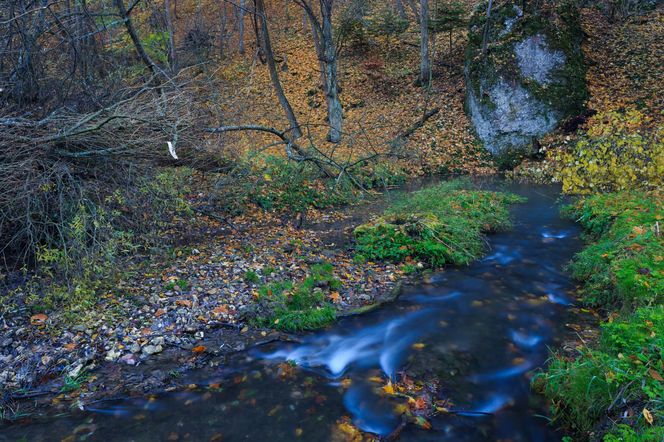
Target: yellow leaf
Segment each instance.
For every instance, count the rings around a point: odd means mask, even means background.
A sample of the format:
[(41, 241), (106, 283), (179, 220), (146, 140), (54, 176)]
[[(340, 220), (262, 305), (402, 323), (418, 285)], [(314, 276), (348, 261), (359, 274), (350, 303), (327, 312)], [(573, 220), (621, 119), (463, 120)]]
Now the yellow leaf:
[(654, 421), (654, 419), (650, 411), (646, 408), (644, 408), (642, 412), (643, 415), (646, 421), (649, 425), (652, 425)]
[(390, 380), (383, 388), (383, 391), (388, 394), (390, 395), (394, 395), (395, 394), (395, 390), (393, 385)]

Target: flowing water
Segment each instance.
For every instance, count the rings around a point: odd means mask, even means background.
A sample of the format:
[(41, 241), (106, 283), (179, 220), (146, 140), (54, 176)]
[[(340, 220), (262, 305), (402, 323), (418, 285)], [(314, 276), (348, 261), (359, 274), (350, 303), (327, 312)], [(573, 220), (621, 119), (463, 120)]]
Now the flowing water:
[(362, 430), (384, 436), (390, 434), (401, 422), (394, 409), (399, 400), (382, 394), (377, 378), (401, 380), (404, 372), (411, 377), (437, 383), (437, 399), (448, 399), (452, 413), (433, 416), (429, 431), (410, 424), (402, 430), (399, 440), (510, 441), (553, 441), (562, 438), (548, 424), (545, 405), (529, 388), (531, 372), (545, 363), (549, 347), (562, 335), (571, 284), (562, 268), (580, 246), (577, 226), (559, 216), (558, 191), (555, 187), (511, 185), (507, 189), (528, 197), (528, 203), (513, 206), (514, 229), (490, 236), (490, 249), (486, 257), (466, 267), (446, 269), (420, 282), (407, 285), (398, 301), (366, 315), (345, 318), (331, 328), (305, 336), (299, 344), (277, 344), (257, 348), (211, 374), (209, 370), (187, 375), (200, 387), (192, 391), (167, 394), (154, 398), (138, 398), (99, 403), (68, 415), (0, 428), (0, 440), (57, 440), (74, 435), (70, 440), (234, 440), (279, 441), (302, 440), (340, 440), (337, 424), (344, 415)]

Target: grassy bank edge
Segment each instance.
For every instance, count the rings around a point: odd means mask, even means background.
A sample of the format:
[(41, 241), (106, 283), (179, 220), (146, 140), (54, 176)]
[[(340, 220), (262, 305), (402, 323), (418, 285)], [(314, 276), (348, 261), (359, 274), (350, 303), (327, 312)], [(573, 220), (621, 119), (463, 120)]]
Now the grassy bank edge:
[(604, 319), (599, 341), (578, 349), (578, 356), (570, 358), (554, 352), (547, 368), (535, 376), (532, 386), (550, 400), (554, 423), (572, 432), (574, 440), (633, 441), (664, 441), (664, 257), (664, 237), (661, 231), (664, 214), (661, 192), (624, 191), (616, 193), (593, 195), (580, 200), (564, 210), (583, 226), (588, 244), (570, 263), (569, 270), (580, 284), (579, 293), (582, 302), (603, 312)]

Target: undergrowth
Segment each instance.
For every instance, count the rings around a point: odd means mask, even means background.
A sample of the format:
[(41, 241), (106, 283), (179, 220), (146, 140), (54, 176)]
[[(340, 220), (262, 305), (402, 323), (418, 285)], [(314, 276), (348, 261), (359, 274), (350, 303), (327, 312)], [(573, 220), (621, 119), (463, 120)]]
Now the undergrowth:
[[(119, 262), (141, 249), (146, 250), (153, 245), (161, 242), (160, 233), (171, 227), (174, 219), (190, 219), (193, 213), (185, 196), (190, 190), (192, 170), (188, 168), (165, 168), (148, 177), (134, 178), (131, 190), (117, 188), (107, 191), (82, 189), (76, 193), (70, 193), (68, 198), (62, 198), (61, 207), (47, 228), (54, 230), (35, 245), (34, 264), (30, 267), (26, 264), (23, 269), (26, 282), (14, 290), (2, 292), (0, 312), (9, 312), (18, 307), (26, 307), (32, 313), (55, 310), (62, 312), (66, 321), (80, 319), (81, 315), (88, 313), (103, 293), (111, 292), (119, 280), (127, 276), (128, 270)], [(49, 187), (44, 187), (43, 192), (54, 191)]]
[(472, 190), (468, 183), (461, 181), (452, 181), (439, 184), (410, 194), (392, 204), (381, 217), (370, 223), (360, 226), (355, 230), (356, 244), (356, 252), (367, 259), (401, 262), (408, 258), (415, 259), (436, 267), (448, 264), (467, 264), (481, 255), (485, 245), (484, 232), (501, 230), (510, 227), (508, 204), (523, 201), (520, 197), (508, 193)]
[(553, 150), (550, 156), (557, 165), (556, 179), (562, 182), (564, 191), (570, 193), (586, 194), (597, 192), (628, 190), (636, 188), (655, 189), (662, 185), (662, 178), (664, 174), (664, 144), (661, 139), (664, 127), (660, 126), (652, 128), (652, 118), (634, 108), (623, 111), (602, 112), (593, 117), (591, 126), (571, 148)]

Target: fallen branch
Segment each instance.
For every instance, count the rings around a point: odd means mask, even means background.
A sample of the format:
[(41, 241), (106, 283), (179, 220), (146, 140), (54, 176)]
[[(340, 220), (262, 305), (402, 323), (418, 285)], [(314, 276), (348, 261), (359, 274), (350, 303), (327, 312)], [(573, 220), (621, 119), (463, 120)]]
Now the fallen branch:
[(440, 111), (440, 108), (434, 108), (424, 113), (424, 115), (402, 133), (395, 138), (398, 139), (404, 139), (410, 137), (415, 131), (423, 126), (427, 121), (429, 119), (435, 115)]
[[(286, 146), (286, 152), (289, 159), (297, 161), (309, 161), (314, 163), (320, 169), (323, 174), (329, 178), (337, 176), (322, 163), (321, 159), (310, 156), (306, 151), (286, 135), (286, 133), (275, 128), (261, 125), (233, 125), (231, 126), (225, 126), (214, 128), (208, 128), (204, 131), (211, 133), (223, 133), (237, 131), (244, 131), (248, 130), (266, 132), (275, 135), (281, 139)], [(293, 152), (294, 150), (298, 156), (294, 155)]]

